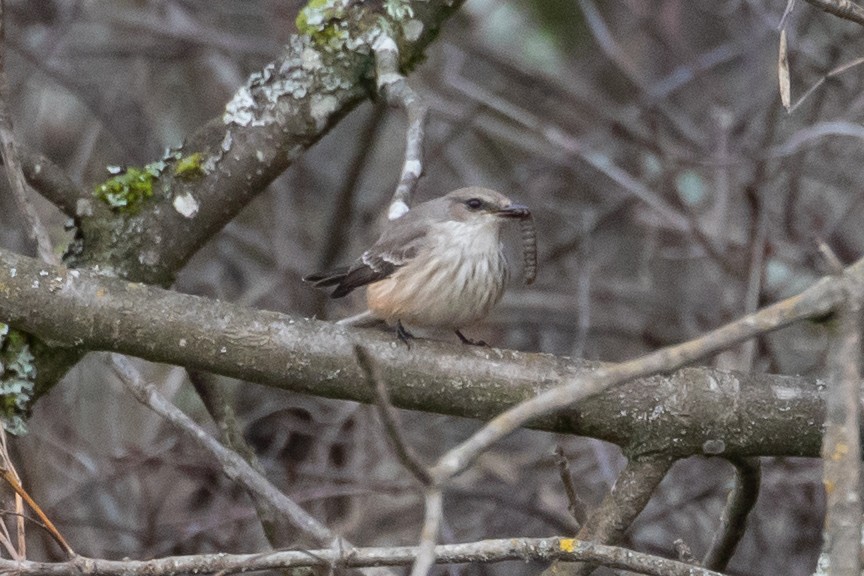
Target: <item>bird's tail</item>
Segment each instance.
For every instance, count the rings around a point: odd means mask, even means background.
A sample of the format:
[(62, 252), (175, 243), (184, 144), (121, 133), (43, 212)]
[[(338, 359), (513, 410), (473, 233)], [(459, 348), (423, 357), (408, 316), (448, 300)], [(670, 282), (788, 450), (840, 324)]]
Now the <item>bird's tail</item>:
[(317, 288), (322, 288), (337, 285), (345, 278), (349, 270), (349, 267), (344, 266), (327, 271), (315, 273), (303, 277), (303, 281), (308, 283)]

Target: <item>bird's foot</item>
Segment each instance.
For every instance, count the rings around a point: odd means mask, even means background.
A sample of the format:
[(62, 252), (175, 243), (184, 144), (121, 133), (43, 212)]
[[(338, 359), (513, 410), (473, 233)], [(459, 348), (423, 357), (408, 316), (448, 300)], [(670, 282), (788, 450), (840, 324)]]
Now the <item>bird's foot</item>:
[(406, 330), (402, 324), (401, 321), (397, 321), (396, 329), (396, 333), (398, 337), (406, 346), (409, 350), (411, 347), (410, 340), (415, 338), (415, 336)]
[(486, 347), (490, 347), (485, 341), (481, 340), (473, 340), (468, 338), (462, 334), (460, 330), (456, 329), (455, 333), (459, 338), (464, 345), (481, 346)]

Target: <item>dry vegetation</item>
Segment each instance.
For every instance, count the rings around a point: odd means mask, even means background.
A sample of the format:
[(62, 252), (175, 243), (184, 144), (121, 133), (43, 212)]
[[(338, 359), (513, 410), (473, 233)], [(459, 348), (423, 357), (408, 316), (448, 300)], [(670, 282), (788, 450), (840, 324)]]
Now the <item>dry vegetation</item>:
[[(616, 362), (690, 338), (804, 289), (823, 274), (815, 243), (825, 241), (846, 264), (864, 254), (864, 146), (864, 66), (831, 73), (864, 53), (862, 28), (799, 2), (786, 21), (793, 103), (825, 76), (831, 76), (789, 113), (782, 108), (777, 85), (778, 32), (786, 1), (708, 0), (503, 2), (470, 0), (446, 26), (409, 82), (430, 107), (423, 178), (416, 194), (422, 200), (467, 184), (497, 188), (533, 208), (538, 226), (539, 276), (531, 288), (515, 284), (492, 318), (467, 333), (502, 347)], [(9, 100), (18, 138), (61, 165), (75, 181), (89, 187), (105, 178), (106, 165), (148, 163), (216, 115), (248, 75), (273, 58), (293, 30), (298, 2), (209, 0), (7, 0)], [(249, 552), (265, 549), (267, 542), (249, 497), (221, 474), (217, 463), (125, 392), (101, 354), (90, 355), (35, 407), (28, 436), (13, 441), (13, 457), (24, 481), (78, 553), (99, 557), (147, 557), (216, 551)], [(303, 274), (354, 258), (376, 235), (376, 225), (396, 185), (402, 160), (404, 119), (380, 101), (361, 104), (207, 244), (179, 273), (174, 289), (260, 308), (335, 320), (360, 311), (359, 299), (331, 302), (299, 281)], [(269, 478), (324, 523), (362, 545), (415, 544), (422, 517), (421, 494), (394, 456), (373, 408), (220, 379), (243, 431)], [(523, 430), (487, 454), (448, 491), (441, 542), (461, 542), (495, 537), (566, 535), (575, 531), (554, 461), (554, 448), (563, 445), (580, 497), (590, 506), (598, 504), (625, 462), (618, 448), (592, 439)], [(811, 574), (819, 551), (825, 504), (818, 460), (766, 457), (759, 501), (729, 572), (740, 574)], [(624, 546), (675, 558), (673, 541), (683, 537), (698, 558), (707, 550), (731, 482), (732, 470), (724, 460), (697, 457), (678, 462), (628, 533)], [(800, 323), (715, 356), (710, 364), (727, 370), (822, 376), (827, 339), (822, 325)], [(405, 411), (402, 417), (408, 440), (429, 463), (480, 425), (474, 421)], [(143, 363), (140, 368), (182, 409), (217, 432), (183, 370)], [(25, 224), (9, 194), (0, 193), (0, 246), (33, 255)], [(537, 574), (543, 566), (517, 563), (450, 567), (452, 574)], [(29, 558), (61, 560), (62, 551), (31, 527)], [(70, 239), (59, 211), (38, 203), (58, 247)], [(281, 547), (303, 546), (303, 537), (282, 526), (276, 540)]]

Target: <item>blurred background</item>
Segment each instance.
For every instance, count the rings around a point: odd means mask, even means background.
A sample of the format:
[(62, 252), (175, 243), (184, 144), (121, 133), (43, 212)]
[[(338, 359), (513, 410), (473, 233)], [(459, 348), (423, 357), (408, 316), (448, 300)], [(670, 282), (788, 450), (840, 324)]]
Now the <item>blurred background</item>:
[[(778, 40), (786, 0), (548, 0), (544, 2), (468, 0), (408, 80), (430, 105), (425, 174), (418, 191), (418, 202), (466, 185), (490, 186), (532, 207), (537, 219), (540, 267), (536, 284), (526, 288), (517, 279), (491, 319), (465, 333), (499, 346), (609, 361), (623, 360), (687, 339), (805, 288), (822, 273), (814, 246), (824, 240), (847, 264), (863, 253), (864, 72), (862, 29), (799, 2), (786, 19), (794, 110), (783, 110), (777, 86)], [(74, 180), (88, 187), (106, 177), (106, 165), (147, 163), (216, 115), (249, 74), (274, 58), (294, 28), (297, 0), (6, 0), (11, 101), (18, 138), (63, 166)], [(79, 554), (117, 558), (214, 551), (252, 552), (268, 546), (248, 498), (221, 475), (215, 463), (123, 392), (100, 355), (91, 355), (35, 407), (28, 436), (14, 441), (14, 457), (26, 484)], [(305, 273), (352, 260), (376, 237), (379, 218), (398, 181), (405, 119), (379, 102), (368, 102), (352, 113), (209, 243), (178, 275), (175, 289), (288, 313), (336, 320), (362, 310), (362, 297), (331, 302), (299, 281)], [(372, 410), (352, 403), (327, 401), (224, 380), (245, 435), (278, 485), (326, 523), (361, 546), (416, 543), (422, 513), (417, 487), (395, 460)], [(592, 440), (525, 431), (488, 453), (446, 496), (444, 542), (574, 533), (551, 453), (559, 443), (568, 455), (579, 493), (588, 504), (597, 504), (625, 462), (616, 447)], [(818, 552), (824, 502), (818, 461), (766, 457), (763, 487), (744, 540), (729, 569), (735, 574), (811, 574)], [(696, 458), (678, 463), (629, 533), (627, 546), (674, 557), (673, 540), (682, 537), (698, 557), (707, 549), (731, 480), (731, 468), (721, 460)], [(717, 356), (711, 365), (746, 372), (819, 375), (824, 362), (824, 337), (819, 327), (803, 323)], [(403, 412), (410, 439), (429, 461), (477, 428), (478, 422)], [(143, 364), (142, 370), (191, 415), (215, 430), (181, 369)], [(22, 218), (0, 178), (0, 246), (33, 254)], [(439, 569), (452, 574), (535, 574), (540, 566), (510, 564)], [(60, 559), (60, 551), (32, 527), (30, 557)], [(63, 217), (41, 202), (59, 247), (68, 239)], [(306, 541), (287, 531), (278, 546), (304, 546)]]

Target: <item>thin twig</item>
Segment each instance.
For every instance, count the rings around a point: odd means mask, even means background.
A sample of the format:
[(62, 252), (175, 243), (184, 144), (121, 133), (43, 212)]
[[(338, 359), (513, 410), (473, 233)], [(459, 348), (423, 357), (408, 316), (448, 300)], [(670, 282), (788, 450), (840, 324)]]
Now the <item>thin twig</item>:
[(16, 494), (17, 530), (16, 530), (18, 542), (17, 557), (26, 558), (26, 545), (24, 539), (24, 520), (22, 500), (30, 507), (39, 518), (48, 532), (64, 550), (70, 558), (77, 555), (56, 527), (47, 516), (41, 508), (23, 487), (22, 483), (9, 454), (6, 434), (4, 429), (0, 425), (0, 476), (12, 487)]
[(405, 156), (399, 182), (388, 209), (388, 219), (392, 220), (401, 216), (410, 209), (412, 197), (418, 181), (423, 171), (423, 155), (422, 151), (426, 121), (428, 114), (427, 106), (408, 84), (405, 78), (399, 71), (399, 52), (395, 41), (388, 35), (382, 34), (373, 45), (375, 56), (377, 87), (390, 105), (404, 109), (407, 117)]
[(723, 572), (727, 565), (745, 532), (746, 522), (748, 516), (756, 504), (761, 481), (761, 466), (758, 459), (729, 458), (729, 462), (734, 466), (735, 472), (734, 486), (728, 496), (726, 504), (721, 517), (720, 525), (715, 533), (711, 545), (702, 562), (705, 568)]
[(34, 512), (44, 524), (47, 530), (59, 545), (62, 547), (69, 557), (75, 557), (76, 554), (51, 521), (29, 494), (24, 489), (13, 473), (6, 469), (0, 470), (0, 476), (21, 497)]
[[(71, 561), (55, 563), (0, 559), (0, 572), (24, 576), (79, 576), (83, 573), (107, 576), (171, 576), (184, 573), (205, 574), (231, 574), (305, 566), (318, 566), (326, 568), (336, 565), (345, 567), (400, 566), (412, 563), (419, 553), (418, 547), (389, 547), (385, 548), (354, 548), (349, 555), (334, 549), (298, 551), (282, 551), (260, 554), (209, 554), (168, 557), (143, 561), (133, 560), (108, 560), (79, 557)], [(435, 547), (435, 556), (437, 564), (480, 563), (493, 563), (505, 561), (550, 561), (556, 559), (589, 562), (613, 568), (624, 569), (654, 576), (723, 576), (719, 573), (676, 561), (625, 549), (566, 538), (507, 538), (459, 544), (441, 545)]]
[(825, 269), (828, 274), (839, 275), (843, 273), (843, 265), (840, 259), (827, 243), (819, 237), (816, 240), (817, 251), (821, 259), (821, 268)]
[(824, 75), (815, 83), (789, 108), (788, 112), (791, 114), (810, 96), (823, 84), (828, 80), (839, 75), (852, 68), (859, 65), (864, 64), (864, 58), (857, 58), (853, 60), (835, 68)]
[[(264, 476), (264, 471), (253, 449), (246, 441), (238, 424), (234, 411), (225, 398), (213, 374), (194, 370), (187, 370), (189, 379), (218, 428), (220, 440), (227, 448), (236, 452), (246, 460), (255, 471)], [(272, 547), (279, 547), (280, 543), (276, 541), (277, 535), (277, 520), (279, 513), (268, 501), (262, 498), (254, 491), (249, 491), (251, 497), (264, 532)]]
[(386, 432), (402, 465), (424, 486), (430, 485), (431, 477), (427, 468), (413, 449), (406, 441), (402, 428), (395, 410), (390, 401), (386, 385), (375, 363), (366, 350), (358, 345), (354, 345), (354, 354), (358, 364), (365, 375), (367, 380), (374, 389), (376, 397), (376, 405), (380, 417), (385, 427)]
[(118, 354), (112, 354), (112, 368), (135, 398), (194, 439), (206, 450), (219, 461), (223, 471), (228, 477), (248, 490), (258, 494), (269, 502), (296, 527), (323, 544), (330, 544), (340, 537), (309, 514), (275, 487), (239, 455), (225, 448), (185, 414), (168, 401), (154, 386), (143, 381), (139, 372), (126, 357)]
[[(15, 508), (16, 516), (15, 521), (17, 540), (16, 554), (12, 557), (23, 558), (27, 557), (26, 543), (24, 521), (23, 497), (16, 491), (15, 496)], [(2, 464), (0, 464), (0, 468), (7, 470), (16, 483), (21, 486), (22, 482), (8, 450), (8, 439), (4, 427), (0, 425), (0, 457), (2, 457)], [(6, 537), (9, 536), (4, 523), (4, 532)], [(9, 540), (10, 547), (14, 547)], [(53, 535), (49, 529), (49, 534)]]
[(436, 561), (436, 546), (443, 516), (443, 498), (440, 490), (430, 486), (425, 492), (424, 503), (424, 522), (421, 532), (416, 559), (412, 565), (411, 576), (426, 576)]
[(568, 502), (568, 510), (577, 523), (577, 526), (582, 526), (586, 520), (587, 512), (586, 505), (579, 497), (575, 489), (569, 467), (569, 462), (564, 453), (563, 447), (559, 445), (555, 447), (555, 462)]
[(38, 254), (43, 261), (55, 265), (59, 264), (59, 259), (54, 253), (48, 232), (27, 195), (28, 186), (24, 175), (19, 157), (7, 101), (8, 91), (8, 84), (5, 70), (6, 60), (6, 51), (4, 46), (5, 34), (5, 11), (4, 0), (0, 0), (0, 150), (10, 187), (29, 228), (28, 233), (36, 241)]
[(849, 20), (858, 24), (864, 26), (864, 8), (855, 3), (850, 0), (805, 0), (810, 4), (826, 12), (830, 13), (843, 19)]

